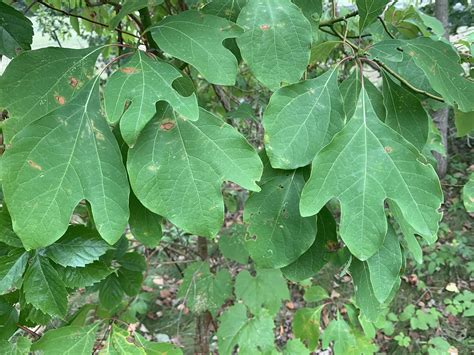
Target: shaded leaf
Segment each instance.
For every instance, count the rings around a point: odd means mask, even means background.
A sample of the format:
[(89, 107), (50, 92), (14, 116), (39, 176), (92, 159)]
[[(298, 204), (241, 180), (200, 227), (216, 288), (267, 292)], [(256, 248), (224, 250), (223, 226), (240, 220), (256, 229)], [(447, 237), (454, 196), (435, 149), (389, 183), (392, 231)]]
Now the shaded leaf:
[(319, 339), (319, 332), (321, 311), (323, 306), (315, 308), (302, 308), (298, 309), (294, 315), (292, 326), (293, 331), (296, 338), (300, 339), (306, 342), (310, 351), (314, 351), (318, 345)]
[(67, 294), (65, 285), (58, 273), (51, 265), (47, 258), (39, 255), (36, 255), (27, 269), (25, 275), (23, 285), (23, 291), (27, 302), (44, 313), (62, 318), (66, 317), (67, 307)]
[(143, 205), (153, 212), (163, 216), (187, 232), (203, 236), (214, 236), (220, 228), (224, 217), (224, 209), (221, 191), (221, 185), (224, 180), (230, 180), (248, 189), (257, 191), (259, 188), (255, 181), (259, 180), (262, 170), (262, 165), (255, 151), (235, 129), (207, 111), (201, 110), (199, 120), (195, 122), (187, 121), (175, 118), (169, 108), (161, 110), (160, 114), (145, 128), (139, 142), (130, 150), (127, 163), (131, 185), (136, 195)]
[(334, 342), (333, 349), (335, 355), (341, 355), (348, 354), (355, 350), (356, 346), (356, 341), (355, 337), (352, 333), (350, 328), (348, 324), (344, 321), (340, 315), (338, 315), (338, 318), (331, 321), (327, 327), (325, 328), (321, 338), (322, 340), (322, 348), (326, 350), (329, 346), (330, 342)]
[(0, 299), (0, 340), (7, 340), (17, 331), (18, 313), (14, 305), (12, 305), (5, 301), (2, 296)]
[(468, 181), (464, 187), (463, 190), (463, 200), (466, 211), (471, 212), (469, 213), (474, 213), (474, 173), (471, 173), (471, 174)]
[(244, 239), (247, 232), (245, 225), (239, 224), (234, 223), (228, 228), (223, 231), (220, 236), (219, 241), (219, 248), (222, 254), (227, 258), (235, 261), (241, 264), (247, 264), (248, 262), (249, 254), (245, 245), (245, 241)]
[(0, 55), (4, 55), (12, 59), (23, 51), (31, 48), (33, 33), (33, 26), (31, 21), (20, 12), (3, 2), (0, 2)]
[(14, 229), (27, 249), (37, 248), (49, 245), (59, 239), (67, 230), (71, 216), (77, 204), (84, 199), (90, 202), (96, 228), (102, 237), (111, 244), (118, 240), (122, 234), (128, 221), (128, 202), (129, 188), (118, 145), (106, 122), (100, 115), (99, 95), (97, 81), (87, 85), (72, 101), (34, 122), (14, 137), (11, 148), (6, 151), (2, 159), (3, 185), (4, 193), (12, 219)]
[(194, 10), (189, 10), (176, 15), (167, 17), (149, 29), (162, 50), (169, 54), (194, 66), (204, 77), (210, 83), (222, 85), (234, 85), (237, 73), (237, 60), (230, 50), (226, 49), (221, 43), (227, 38), (235, 38), (241, 33), (241, 29), (232, 22), (220, 17), (200, 13)]
[(155, 104), (159, 101), (167, 101), (178, 114), (187, 119), (195, 121), (199, 116), (199, 110), (195, 94), (186, 97), (181, 95), (172, 85), (176, 79), (183, 78), (180, 72), (171, 65), (162, 61), (153, 59), (143, 52), (139, 50), (108, 79), (104, 94), (104, 103), (107, 119), (112, 123), (120, 122), (120, 131), (124, 139), (130, 147), (134, 145), (140, 132), (153, 117), (156, 112)]
[(330, 141), (334, 134), (338, 132), (342, 127), (345, 119), (342, 105), (342, 101), (337, 82), (337, 75), (338, 71), (334, 69), (327, 72), (319, 77), (281, 88), (272, 95), (264, 114), (263, 123), (265, 130), (265, 148), (273, 168), (292, 169), (308, 165), (320, 149)]
[(457, 137), (462, 137), (467, 135), (471, 136), (474, 135), (474, 111), (467, 112), (463, 112), (456, 109), (454, 110), (455, 116), (454, 114), (455, 119), (456, 133)]
[(247, 4), (247, 0), (213, 0), (205, 5), (201, 10), (203, 13), (217, 16), (225, 18), (231, 21), (235, 22), (237, 18), (243, 7)]
[(402, 137), (378, 119), (366, 93), (363, 89), (353, 118), (315, 158), (311, 176), (303, 190), (300, 206), (301, 214), (306, 217), (316, 213), (334, 196), (340, 201), (342, 214), (340, 229), (341, 237), (352, 253), (361, 260), (366, 260), (376, 252), (383, 243), (387, 230), (387, 224), (384, 208), (384, 200), (389, 199), (391, 204), (396, 204), (402, 212), (403, 219), (420, 235), (429, 236), (436, 235), (441, 214), (437, 211), (443, 198), (437, 175), (431, 165), (426, 164), (422, 155)]
[(241, 12), (236, 23), (246, 31), (236, 39), (241, 52), (242, 57), (249, 66), (255, 77), (263, 84), (272, 90), (277, 89), (281, 83), (295, 83), (301, 78), (309, 61), (312, 38), (312, 30), (311, 25), (299, 8), (288, 0), (254, 0), (248, 2)]
[(31, 342), (27, 337), (21, 336), (17, 338), (15, 343), (12, 343), (5, 340), (0, 341), (0, 349), (2, 349), (4, 355), (28, 355), (30, 352)]
[(130, 211), (130, 216), (129, 223), (131, 232), (136, 239), (145, 246), (149, 248), (153, 248), (157, 246), (162, 237), (162, 217), (150, 211), (142, 205), (135, 195), (131, 192), (129, 205)]
[(143, 8), (150, 6), (159, 5), (163, 3), (163, 0), (124, 0), (121, 8), (117, 15), (112, 18), (109, 23), (109, 27), (112, 29), (115, 29), (123, 18), (132, 13)]
[(13, 249), (6, 255), (0, 257), (0, 295), (7, 293), (11, 289), (15, 287), (18, 288), (21, 286), (21, 279), (26, 268), (29, 257), (28, 253), (21, 249)]
[(235, 293), (237, 298), (241, 299), (253, 314), (260, 314), (265, 309), (271, 314), (275, 314), (281, 306), (282, 300), (289, 299), (289, 291), (285, 280), (282, 276), (280, 270), (276, 269), (258, 269), (255, 277), (252, 277), (247, 270), (241, 271), (237, 276), (235, 282)]
[(83, 267), (78, 268), (72, 267), (58, 267), (58, 272), (61, 278), (65, 282), (66, 287), (73, 288), (81, 288), (91, 286), (96, 283), (104, 279), (112, 273), (112, 269), (111, 269), (104, 263), (100, 261), (96, 261)]
[(121, 303), (124, 297), (124, 291), (121, 285), (120, 280), (116, 273), (112, 273), (100, 283), (99, 288), (99, 295), (100, 305), (104, 307), (109, 310), (113, 310), (117, 308)]

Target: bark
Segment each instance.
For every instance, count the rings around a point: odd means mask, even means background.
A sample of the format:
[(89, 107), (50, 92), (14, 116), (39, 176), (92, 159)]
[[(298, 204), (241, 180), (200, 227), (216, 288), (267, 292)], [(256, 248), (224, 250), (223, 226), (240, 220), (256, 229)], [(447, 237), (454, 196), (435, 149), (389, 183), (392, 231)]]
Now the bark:
[[(441, 135), (442, 142), (445, 148), (446, 155), (442, 156), (435, 152), (434, 155), (437, 161), (437, 172), (440, 178), (442, 178), (446, 175), (448, 164), (448, 135), (449, 127), (448, 122), (449, 112), (449, 108), (445, 108), (439, 110), (432, 114), (433, 119), (439, 130)], [(449, 39), (449, 22), (448, 15), (449, 7), (448, 0), (435, 0), (435, 16), (443, 25), (445, 29), (445, 37)]]
[[(203, 355), (207, 355), (210, 353), (209, 344), (209, 330), (212, 320), (212, 316), (209, 311), (204, 312), (206, 313), (201, 314), (196, 317), (195, 342), (195, 354)], [(197, 242), (197, 250), (198, 254), (203, 261), (208, 261), (208, 243), (206, 238), (199, 236)]]

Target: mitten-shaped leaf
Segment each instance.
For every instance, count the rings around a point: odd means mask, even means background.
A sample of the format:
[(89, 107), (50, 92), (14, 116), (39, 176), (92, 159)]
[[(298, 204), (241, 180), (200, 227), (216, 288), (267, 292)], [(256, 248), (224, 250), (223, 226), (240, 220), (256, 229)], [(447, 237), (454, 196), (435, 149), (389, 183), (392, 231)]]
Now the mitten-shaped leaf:
[(246, 245), (251, 257), (259, 267), (278, 268), (288, 265), (294, 261), (312, 245), (316, 235), (316, 220), (315, 216), (307, 217), (301, 217), (299, 210), (300, 195), (305, 182), (302, 169), (287, 171), (272, 169), (268, 163), (265, 167), (265, 179), (261, 186), (262, 190), (257, 193), (252, 193), (245, 204), (244, 215), (244, 222), (248, 224), (248, 232), (250, 236), (246, 241)]
[(341, 96), (337, 82), (337, 70), (333, 69), (315, 79), (308, 80), (279, 89), (272, 96), (264, 114), (263, 123), (265, 130), (265, 148), (273, 167), (281, 169), (295, 169), (309, 164), (320, 149), (329, 142), (333, 135), (341, 129), (345, 119)]
[(172, 85), (175, 80), (182, 77), (179, 71), (170, 64), (151, 58), (141, 51), (137, 51), (132, 58), (111, 76), (107, 83), (104, 93), (104, 105), (107, 118), (110, 122), (114, 123), (120, 120), (120, 132), (129, 146), (134, 144), (140, 132), (153, 117), (156, 111), (155, 103), (162, 100), (169, 103), (183, 118), (195, 121), (199, 116), (199, 110), (194, 92), (191, 96), (184, 97), (174, 89)]
[(366, 260), (382, 246), (387, 230), (387, 224), (384, 208), (384, 201), (388, 199), (399, 206), (404, 218), (419, 235), (435, 235), (441, 215), (438, 211), (443, 197), (438, 179), (432, 166), (426, 163), (424, 158), (409, 142), (378, 119), (365, 90), (363, 89), (353, 118), (314, 159), (311, 176), (304, 188), (301, 199), (300, 208), (303, 217), (315, 214), (333, 197), (337, 198), (341, 204), (341, 218), (340, 235), (352, 253), (361, 260)]
[(163, 216), (187, 232), (203, 236), (213, 236), (218, 232), (223, 221), (224, 210), (221, 186), (223, 181), (230, 180), (250, 190), (259, 191), (257, 183), (262, 173), (262, 164), (256, 152), (237, 131), (217, 117), (201, 109), (199, 120), (195, 122), (187, 121), (175, 117), (169, 106), (162, 105), (155, 119), (148, 124), (136, 145), (130, 149), (127, 163), (131, 185), (136, 195), (143, 205), (152, 211)]
[(217, 16), (202, 14), (194, 10), (189, 10), (173, 16), (168, 16), (156, 25), (150, 28), (153, 37), (164, 51), (169, 54), (194, 66), (204, 77), (208, 81), (214, 84), (227, 85), (234, 85), (237, 73), (237, 60), (230, 50), (224, 47), (222, 43), (226, 38), (235, 38), (243, 31), (232, 22)]
[(128, 220), (128, 201), (129, 189), (126, 173), (117, 143), (110, 129), (100, 113), (98, 85), (94, 82), (88, 84), (72, 101), (34, 122), (15, 136), (3, 157), (2, 162), (4, 195), (9, 207), (14, 229), (27, 249), (42, 247), (52, 244), (65, 233), (74, 209), (81, 200), (85, 199), (90, 202), (96, 227), (101, 236), (111, 244), (118, 240), (123, 232)]
[(5, 141), (9, 142), (14, 135), (30, 123), (52, 111), (68, 103), (80, 90), (93, 74), (95, 63), (100, 51), (97, 47), (83, 49), (67, 49), (51, 47), (27, 52), (16, 58), (9, 64), (4, 73), (0, 78), (0, 110), (7, 110), (8, 118), (2, 126)]
[(0, 12), (1, 16), (0, 21), (0, 55), (4, 55), (10, 58), (14, 57), (21, 53), (24, 50), (30, 49), (33, 35), (33, 26), (31, 21), (20, 12), (3, 2), (0, 2)]
[(312, 41), (312, 30), (311, 25), (299, 8), (289, 0), (252, 0), (242, 10), (237, 20), (237, 24), (245, 30), (244, 34), (237, 38), (237, 43), (241, 51), (242, 57), (247, 63), (255, 77), (266, 86), (273, 90), (277, 89), (281, 83), (295, 83), (300, 79), (308, 64), (310, 56), (310, 48)]

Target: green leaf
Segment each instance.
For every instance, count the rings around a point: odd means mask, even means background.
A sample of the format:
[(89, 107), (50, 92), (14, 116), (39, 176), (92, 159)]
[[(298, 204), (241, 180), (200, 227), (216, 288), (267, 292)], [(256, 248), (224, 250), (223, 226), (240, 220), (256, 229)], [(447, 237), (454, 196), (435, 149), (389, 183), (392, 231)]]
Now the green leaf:
[(115, 29), (123, 18), (132, 13), (146, 7), (151, 6), (163, 4), (163, 0), (125, 0), (122, 5), (118, 14), (111, 19), (108, 26), (112, 29)]
[(113, 270), (109, 268), (106, 264), (100, 261), (97, 261), (82, 267), (77, 268), (73, 267), (58, 267), (57, 270), (61, 278), (65, 282), (66, 287), (73, 288), (83, 288), (94, 284), (104, 279), (111, 274)]
[(0, 2), (0, 56), (4, 55), (10, 58), (15, 57), (23, 51), (31, 48), (33, 33), (33, 26), (31, 21), (20, 12), (3, 2)]
[(81, 49), (67, 49), (53, 47), (26, 52), (14, 59), (9, 64), (0, 78), (0, 111), (7, 110), (9, 118), (2, 125), (5, 142), (8, 143), (15, 134), (32, 122), (70, 101), (76, 95), (93, 73), (96, 60), (101, 51), (96, 47)]
[(456, 136), (458, 137), (462, 137), (468, 135), (474, 135), (474, 111), (467, 112), (463, 112), (456, 109), (455, 108), (454, 112), (456, 131)]
[(283, 351), (283, 355), (292, 355), (296, 354), (301, 355), (309, 355), (310, 353), (303, 343), (300, 340), (296, 339), (290, 339), (287, 343)]
[(211, 15), (202, 14), (194, 10), (189, 10), (173, 16), (169, 16), (150, 28), (153, 37), (163, 51), (170, 55), (188, 63), (195, 67), (203, 76), (206, 80), (213, 84), (226, 85), (234, 85), (237, 73), (237, 61), (232, 52), (223, 46), (222, 42), (227, 38), (235, 38), (243, 31), (233, 23), (223, 18)]
[(322, 348), (327, 349), (331, 341), (334, 342), (333, 349), (335, 355), (341, 355), (348, 354), (355, 350), (356, 346), (356, 337), (352, 334), (351, 329), (348, 324), (344, 321), (340, 315), (338, 315), (338, 319), (332, 320), (324, 331), (322, 335)]
[(145, 271), (147, 266), (146, 261), (146, 260), (143, 254), (136, 252), (128, 252), (118, 258), (118, 262), (122, 265), (122, 267), (128, 270), (138, 272), (143, 272)]
[(13, 249), (6, 255), (0, 257), (0, 295), (7, 293), (11, 289), (15, 287), (18, 288), (21, 286), (21, 279), (26, 268), (29, 257), (28, 253), (21, 249)]
[(300, 208), (302, 216), (309, 216), (318, 212), (334, 196), (340, 201), (342, 214), (340, 229), (341, 237), (352, 253), (361, 260), (366, 260), (378, 251), (383, 243), (387, 230), (387, 222), (385, 217), (384, 202), (387, 198), (401, 209), (403, 218), (418, 234), (426, 236), (436, 235), (441, 214), (437, 211), (441, 204), (443, 197), (437, 176), (432, 166), (425, 163), (422, 155), (402, 137), (378, 119), (364, 88), (360, 96), (358, 106), (352, 119), (314, 159), (312, 173), (302, 192)]
[(204, 6), (201, 10), (203, 13), (217, 16), (225, 18), (233, 22), (235, 22), (237, 18), (243, 7), (247, 4), (247, 0), (213, 0)]
[(183, 281), (178, 292), (178, 297), (184, 298), (188, 307), (193, 313), (200, 314), (208, 310), (214, 315), (232, 293), (232, 283), (231, 276), (227, 270), (220, 270), (215, 275), (211, 273), (207, 262), (196, 262), (189, 265), (185, 271)]
[(359, 12), (359, 33), (361, 34), (366, 27), (375, 22), (378, 16), (381, 15), (389, 1), (387, 0), (356, 0), (356, 4)]
[(182, 118), (196, 121), (199, 116), (196, 94), (185, 97), (173, 88), (173, 83), (176, 79), (183, 78), (179, 71), (169, 64), (152, 58), (142, 51), (138, 50), (127, 62), (108, 79), (104, 94), (104, 103), (107, 119), (112, 123), (120, 122), (120, 132), (129, 146), (134, 145), (140, 132), (153, 117), (156, 112), (155, 104), (159, 101), (167, 101)]
[(121, 303), (124, 297), (124, 291), (121, 285), (119, 278), (116, 273), (111, 273), (107, 278), (100, 283), (99, 288), (99, 295), (100, 305), (104, 307), (109, 310), (113, 310), (117, 308)]
[(12, 305), (5, 301), (3, 297), (0, 300), (0, 340), (7, 340), (15, 333), (17, 329), (18, 317), (18, 313), (14, 305)]
[(272, 90), (278, 89), (281, 83), (293, 83), (298, 82), (305, 70), (310, 58), (310, 48), (312, 41), (312, 30), (311, 25), (299, 8), (288, 0), (254, 0), (248, 2), (241, 12), (236, 23), (246, 31), (237, 38), (237, 43), (241, 51), (242, 57), (249, 66), (252, 72), (261, 83)]
[(295, 261), (281, 270), (285, 277), (293, 281), (301, 281), (313, 276), (323, 268), (334, 254), (338, 244), (336, 230), (336, 223), (333, 216), (327, 208), (323, 208), (318, 214), (317, 221), (317, 234), (314, 242), (310, 248)]
[(462, 197), (463, 195), (463, 200), (466, 211), (470, 213), (474, 213), (474, 173), (471, 173), (471, 174), (468, 181), (464, 187), (463, 188)]
[(142, 336), (135, 332), (135, 338), (138, 344), (143, 347), (147, 355), (182, 355), (183, 351), (173, 344), (167, 343), (157, 343), (145, 340)]
[(383, 71), (383, 98), (387, 113), (385, 123), (390, 127), (396, 131), (408, 141), (411, 143), (421, 152), (427, 142), (429, 129), (430, 119), (428, 114), (417, 97), (405, 88), (399, 85), (387, 74)]
[(314, 157), (332, 138), (342, 127), (345, 119), (342, 105), (342, 101), (337, 82), (337, 68), (327, 72), (319, 77), (281, 88), (272, 95), (264, 114), (263, 123), (265, 130), (265, 148), (273, 168), (292, 169), (308, 165)]
[(3, 202), (3, 206), (0, 212), (0, 242), (12, 247), (17, 248), (23, 248), (23, 244), (16, 234), (14, 233), (11, 220), (10, 214), (9, 214), (5, 204)]
[(429, 38), (420, 37), (412, 40), (393, 40), (383, 41), (385, 48), (390, 49), (395, 52), (399, 47), (410, 56), (418, 67), (423, 71), (432, 87), (437, 92), (451, 105), (457, 106), (460, 111), (467, 112), (474, 111), (474, 102), (471, 97), (474, 97), (474, 82), (464, 77), (464, 70), (459, 63), (460, 59), (458, 54), (454, 48), (449, 44), (442, 41), (436, 41)]
[(265, 309), (271, 314), (276, 314), (281, 306), (282, 301), (290, 297), (286, 281), (282, 276), (280, 270), (276, 269), (258, 269), (255, 277), (252, 277), (247, 270), (243, 270), (237, 275), (235, 283), (235, 293), (237, 298), (241, 299), (253, 314), (259, 314)]
[(292, 326), (293, 332), (296, 338), (300, 339), (306, 342), (310, 351), (314, 351), (318, 345), (319, 339), (319, 332), (321, 311), (323, 306), (315, 308), (302, 308), (298, 309), (294, 315)]
[(304, 218), (300, 216), (299, 209), (300, 195), (305, 182), (302, 169), (290, 171), (274, 170), (267, 164), (266, 169), (272, 170), (265, 173), (267, 178), (261, 186), (261, 192), (251, 194), (245, 204), (244, 215), (244, 221), (248, 226), (249, 236), (246, 240), (246, 246), (252, 258), (260, 268), (281, 268), (293, 262), (313, 244), (316, 236), (316, 220), (315, 216)]
[(237, 262), (241, 264), (247, 264), (248, 262), (249, 254), (245, 245), (245, 241), (244, 239), (247, 232), (245, 225), (241, 224), (233, 223), (230, 227), (226, 229), (220, 234), (219, 242), (219, 248), (224, 257)]
[(367, 264), (369, 269), (371, 283), (375, 296), (380, 303), (384, 302), (389, 298), (391, 291), (396, 284), (400, 282), (400, 272), (402, 265), (402, 254), (398, 238), (393, 228), (389, 226), (388, 231), (383, 244), (379, 251), (367, 260)]
[(219, 319), (220, 323), (217, 334), (219, 354), (224, 355), (229, 355), (233, 354), (234, 347), (238, 345), (241, 354), (255, 354), (260, 351), (264, 352), (273, 350), (274, 344), (274, 337), (273, 333), (274, 323), (271, 316), (264, 312), (260, 315), (250, 319), (247, 316), (246, 307), (242, 304), (235, 304), (222, 314)]
[(112, 330), (105, 346), (100, 352), (101, 355), (143, 355), (147, 354), (144, 348), (138, 346), (133, 343), (129, 342), (128, 338), (131, 336), (128, 332), (121, 329), (114, 324), (112, 327)]
[(23, 336), (21, 336), (17, 338), (15, 343), (11, 343), (5, 340), (0, 341), (0, 349), (2, 349), (4, 355), (26, 355), (30, 354), (31, 341), (27, 338)]
[(153, 248), (157, 246), (162, 237), (162, 217), (150, 211), (140, 203), (136, 196), (132, 192), (130, 195), (130, 201), (129, 205), (130, 211), (130, 216), (129, 223), (131, 232), (136, 239), (145, 246), (149, 248)]
[(96, 335), (99, 323), (98, 323), (87, 326), (66, 326), (47, 331), (40, 339), (31, 346), (31, 351), (39, 351), (49, 355), (60, 355), (64, 354), (77, 355), (88, 355), (92, 353), (93, 347), (96, 340)]
[(307, 302), (316, 302), (329, 298), (329, 295), (325, 289), (318, 285), (311, 287), (305, 291), (304, 296), (304, 300)]
[(56, 263), (65, 267), (83, 267), (95, 261), (109, 249), (109, 245), (103, 240), (100, 237), (95, 231), (82, 226), (71, 226), (66, 233), (60, 240), (45, 248), (45, 255)]
[(28, 267), (24, 278), (23, 289), (26, 301), (44, 313), (62, 318), (66, 317), (67, 309), (67, 294), (65, 286), (57, 271), (52, 267), (47, 258), (39, 255), (36, 255)]
[(71, 216), (77, 204), (84, 199), (90, 202), (96, 228), (100, 234), (111, 245), (121, 237), (128, 220), (128, 205), (129, 187), (118, 144), (105, 121), (101, 116), (97, 80), (86, 87), (70, 102), (32, 123), (15, 136), (2, 159), (3, 189), (12, 219), (14, 229), (27, 249), (37, 248), (50, 245), (61, 237), (67, 230)]
[(262, 164), (255, 151), (235, 129), (207, 111), (201, 110), (199, 120), (195, 122), (175, 118), (169, 108), (161, 109), (159, 115), (146, 127), (139, 141), (129, 152), (127, 163), (131, 185), (136, 195), (144, 206), (153, 212), (163, 216), (179, 227), (190, 233), (203, 236), (213, 236), (219, 231), (224, 217), (224, 209), (221, 188), (222, 181), (229, 180), (251, 190), (258, 191), (260, 187), (254, 182), (259, 180), (262, 170)]

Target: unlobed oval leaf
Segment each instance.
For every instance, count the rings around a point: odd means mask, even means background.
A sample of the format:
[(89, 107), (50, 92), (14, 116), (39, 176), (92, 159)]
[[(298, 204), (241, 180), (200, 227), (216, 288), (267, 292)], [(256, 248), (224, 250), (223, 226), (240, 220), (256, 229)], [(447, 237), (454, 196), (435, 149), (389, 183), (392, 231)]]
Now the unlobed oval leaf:
[(13, 58), (25, 50), (29, 50), (31, 46), (33, 37), (33, 26), (31, 21), (20, 12), (3, 2), (0, 2), (0, 12), (1, 16), (0, 21), (0, 55), (4, 55), (10, 58)]
[(311, 25), (299, 8), (289, 0), (251, 0), (241, 11), (236, 23), (245, 30), (244, 34), (237, 38), (237, 43), (240, 49), (242, 57), (249, 66), (252, 72), (259, 81), (272, 90), (277, 89), (281, 83), (295, 83), (300, 79), (308, 64), (310, 57), (310, 49), (312, 41), (312, 30)]

